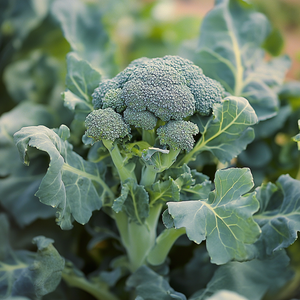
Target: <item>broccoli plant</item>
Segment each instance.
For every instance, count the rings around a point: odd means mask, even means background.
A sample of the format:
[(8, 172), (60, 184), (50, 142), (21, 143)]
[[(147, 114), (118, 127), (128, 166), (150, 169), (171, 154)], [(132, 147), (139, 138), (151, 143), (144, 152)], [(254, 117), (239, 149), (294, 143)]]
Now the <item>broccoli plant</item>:
[[(93, 48), (87, 50), (79, 47), (67, 25), (62, 26), (66, 37), (70, 40), (72, 50), (67, 56), (66, 90), (62, 94), (64, 104), (73, 114), (73, 119), (55, 128), (39, 120), (29, 126), (7, 133), (12, 135), (18, 152), (23, 162), (33, 170), (29, 177), (30, 188), (22, 187), (26, 195), (34, 193), (47, 210), (43, 216), (36, 212), (19, 211), (13, 215), (17, 223), (23, 226), (40, 217), (53, 219), (62, 230), (46, 238), (42, 232), (32, 240), (38, 252), (14, 250), (8, 241), (9, 223), (6, 215), (0, 215), (0, 295), (5, 299), (81, 299), (117, 300), (188, 299), (192, 300), (217, 299), (285, 299), (295, 295), (295, 286), (299, 281), (299, 270), (290, 268), (290, 259), (297, 250), (297, 233), (300, 229), (300, 203), (299, 162), (294, 169), (295, 178), (288, 174), (280, 174), (273, 180), (278, 171), (262, 150), (273, 148), (271, 141), (290, 117), (297, 132), (297, 111), (288, 103), (293, 94), (298, 98), (297, 88), (289, 90), (283, 80), (290, 63), (286, 56), (264, 60), (265, 53), (273, 44), (271, 28), (265, 16), (255, 11), (246, 0), (220, 0), (204, 19), (197, 48), (183, 47), (180, 54), (153, 58), (139, 57), (117, 74), (111, 75), (106, 57), (112, 58), (101, 47), (98, 59)], [(299, 134), (293, 132), (290, 137), (291, 146), (282, 150), (299, 157)], [(81, 15), (87, 12), (98, 21), (98, 15), (92, 10), (93, 2), (78, 9), (78, 24), (83, 24)], [(41, 108), (35, 111), (42, 117), (51, 116), (52, 112)], [(250, 168), (256, 155), (262, 166)], [(56, 240), (62, 240), (63, 247), (55, 249)], [(56, 2), (54, 9), (59, 13), (62, 3)], [(3, 206), (8, 209), (13, 204), (3, 201)], [(72, 238), (66, 237), (68, 232), (76, 232)], [(50, 225), (45, 222), (45, 236)], [(259, 145), (258, 150), (253, 150), (253, 145)], [(4, 182), (10, 176), (3, 174)]]

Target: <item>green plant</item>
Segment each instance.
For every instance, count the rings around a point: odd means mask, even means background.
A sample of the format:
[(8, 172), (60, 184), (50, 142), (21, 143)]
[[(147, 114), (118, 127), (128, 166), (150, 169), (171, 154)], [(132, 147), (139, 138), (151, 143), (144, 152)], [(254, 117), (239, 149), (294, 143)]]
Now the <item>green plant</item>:
[[(1, 204), (5, 211), (0, 217), (0, 295), (5, 299), (98, 299), (106, 300), (137, 299), (196, 299), (290, 299), (298, 296), (299, 271), (297, 234), (300, 229), (299, 134), (300, 86), (298, 82), (283, 82), (291, 60), (285, 55), (264, 59), (267, 51), (275, 53), (276, 38), (266, 17), (256, 11), (246, 0), (219, 0), (202, 22), (198, 43), (184, 43), (178, 56), (170, 55), (159, 58), (137, 58), (118, 74), (114, 47), (104, 26), (103, 15), (109, 4), (101, 6), (96, 1), (78, 2), (47, 2), (58, 19), (72, 51), (67, 54), (67, 69), (63, 99), (64, 111), (54, 96), (63, 74), (60, 63), (61, 57), (54, 53), (41, 53), (27, 61), (17, 61), (4, 72), (8, 83), (23, 66), (38, 61), (41, 68), (54, 81), (50, 88), (39, 82), (35, 73), (26, 82), (36, 82), (38, 89), (19, 84), (19, 93), (13, 92), (13, 97), (35, 95), (34, 101), (23, 101), (0, 118), (1, 164)], [(87, 32), (104, 32), (96, 39), (90, 41)], [(43, 102), (38, 99), (50, 90), (52, 94)], [(37, 249), (27, 245), (32, 236)], [(20, 155), (26, 167), (15, 158)], [(18, 226), (24, 227), (23, 239)]]

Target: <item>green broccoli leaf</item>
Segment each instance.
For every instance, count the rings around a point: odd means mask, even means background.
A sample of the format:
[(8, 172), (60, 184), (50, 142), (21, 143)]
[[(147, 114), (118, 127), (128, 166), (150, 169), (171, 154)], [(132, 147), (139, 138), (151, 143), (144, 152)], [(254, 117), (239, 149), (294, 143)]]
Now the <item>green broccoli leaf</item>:
[(253, 187), (253, 180), (249, 169), (246, 168), (240, 169), (231, 168), (226, 170), (217, 170), (215, 177), (215, 191), (211, 192), (207, 198), (192, 201), (172, 202), (167, 203), (169, 212), (174, 220), (175, 228), (185, 227), (188, 238), (193, 241), (199, 244), (206, 239), (206, 246), (212, 262), (218, 264), (224, 264), (233, 259), (241, 261), (249, 259), (254, 256), (254, 251), (250, 244), (254, 243), (257, 239), (260, 233), (260, 227), (253, 221), (252, 214), (258, 210), (258, 202), (255, 197), (254, 193), (245, 194)]
[(155, 300), (159, 299), (166, 300), (171, 300), (175, 299), (180, 300), (186, 300), (186, 298), (182, 293), (176, 292), (162, 276), (156, 273), (146, 266), (142, 266), (133, 274), (128, 278), (127, 282), (127, 286), (135, 290), (137, 295), (140, 299), (149, 300)]
[(267, 19), (263, 14), (256, 12), (250, 4), (244, 0), (243, 1), (229, 0), (223, 0), (217, 2), (214, 8), (207, 14), (202, 23), (199, 42), (194, 61), (203, 69), (204, 74), (219, 81), (229, 93), (235, 96), (242, 96), (247, 98), (255, 110), (259, 120), (267, 119), (272, 117), (276, 114), (279, 104), (277, 94), (269, 87), (282, 82), (286, 72), (290, 65), (289, 59), (285, 56), (274, 59), (267, 63), (264, 62), (264, 51), (261, 46), (271, 32), (271, 27)]
[(92, 68), (90, 64), (86, 61), (79, 58), (77, 54), (71, 51), (67, 56), (67, 69), (66, 84), (67, 90), (63, 94), (64, 102), (66, 106), (77, 114), (77, 119), (80, 117), (83, 122), (88, 113), (90, 113), (93, 109), (92, 98), (92, 94), (94, 90), (98, 85), (101, 80), (101, 74), (96, 70)]
[(123, 211), (127, 214), (130, 220), (138, 224), (142, 225), (149, 214), (149, 196), (147, 192), (144, 187), (138, 184), (132, 180), (127, 180), (122, 186), (121, 195), (116, 199), (114, 201), (112, 208), (116, 213)]
[[(17, 131), (26, 126), (35, 125), (44, 125), (50, 127), (54, 125), (54, 116), (46, 106), (39, 104), (24, 101), (8, 112), (3, 114), (0, 119), (0, 162), (1, 160), (0, 176), (6, 176), (12, 173), (14, 169), (19, 167), (19, 161), (18, 159), (19, 155), (13, 139), (13, 134)], [(26, 114), (24, 113), (26, 110)]]
[(249, 127), (257, 122), (257, 117), (253, 109), (245, 98), (239, 97), (228, 97), (220, 104), (215, 104), (213, 108), (213, 115), (209, 118), (198, 115), (194, 115), (192, 121), (198, 124), (202, 136), (192, 150), (183, 157), (176, 165), (179, 165), (194, 160), (197, 154), (204, 151), (209, 151), (219, 159), (223, 163), (229, 162), (233, 158), (237, 156), (241, 151), (245, 149), (248, 144), (254, 140), (254, 133), (253, 129)]
[(281, 175), (275, 185), (275, 184), (270, 183), (262, 185), (261, 187), (257, 188), (257, 197), (260, 203), (260, 209), (254, 216), (254, 220), (258, 223), (261, 228), (262, 232), (261, 236), (257, 243), (259, 248), (263, 248), (267, 255), (269, 255), (276, 251), (289, 246), (294, 243), (297, 238), (297, 234), (300, 230), (300, 222), (299, 218), (300, 212), (300, 182), (292, 178), (288, 175)]
[(74, 219), (81, 224), (85, 224), (91, 216), (93, 210), (100, 209), (106, 197), (114, 198), (112, 193), (101, 177), (102, 172), (96, 164), (86, 161), (80, 156), (72, 150), (72, 145), (66, 141), (70, 134), (69, 130), (64, 124), (56, 132), (43, 126), (38, 126), (24, 127), (14, 135), (15, 141), (21, 156), (25, 164), (29, 165), (29, 160), (27, 152), (28, 146), (36, 148), (49, 154), (50, 158), (50, 162), (48, 170), (36, 194), (42, 203), (57, 208), (57, 222), (63, 230), (72, 228), (72, 222)]
[(180, 199), (180, 191), (179, 187), (176, 183), (172, 178), (167, 179), (169, 180), (163, 181), (158, 181), (153, 184), (153, 185), (147, 188), (150, 198), (150, 205), (152, 206), (156, 204), (157, 203), (164, 203), (170, 201), (179, 201)]
[[(33, 239), (33, 243), (37, 245), (38, 250), (37, 253), (21, 250), (13, 251), (8, 243), (7, 239), (5, 243), (6, 244), (5, 249), (2, 245), (0, 249), (1, 260), (0, 265), (0, 295), (3, 299), (12, 296), (24, 296), (36, 300), (42, 299), (43, 296), (55, 290), (61, 279), (62, 270), (64, 269), (64, 260), (59, 254), (52, 244), (54, 240), (40, 236)], [(7, 219), (1, 214), (0, 223), (1, 232), (0, 236), (4, 236), (8, 237), (9, 231)]]
[(114, 57), (115, 53), (114, 47), (102, 22), (103, 16), (103, 7), (97, 2), (85, 2), (78, 0), (66, 0), (64, 1), (55, 1), (53, 5), (53, 14), (58, 19), (65, 37), (72, 49), (74, 51), (81, 57), (101, 70), (101, 74), (108, 76), (115, 74), (116, 66)]
[(46, 207), (38, 201), (34, 194), (38, 187), (46, 171), (47, 158), (36, 151), (31, 168), (27, 168), (20, 163), (18, 150), (15, 145), (13, 138), (13, 134), (23, 126), (36, 125), (42, 124), (48, 126), (54, 126), (54, 117), (46, 106), (25, 101), (19, 104), (12, 110), (2, 115), (0, 119), (0, 174), (1, 178), (0, 183), (1, 196), (0, 203), (15, 220), (21, 226), (27, 225), (38, 218), (47, 218), (54, 215), (53, 209)]
[(284, 251), (281, 251), (276, 254), (263, 260), (256, 259), (242, 263), (236, 262), (230, 262), (227, 264), (219, 267), (215, 272), (213, 277), (207, 285), (206, 289), (198, 292), (189, 299), (192, 300), (203, 300), (220, 290), (226, 290), (235, 292), (249, 300), (258, 300), (263, 298), (263, 296), (267, 294), (269, 299), (273, 299), (278, 291), (292, 278), (293, 272), (288, 268), (289, 262), (289, 258)]

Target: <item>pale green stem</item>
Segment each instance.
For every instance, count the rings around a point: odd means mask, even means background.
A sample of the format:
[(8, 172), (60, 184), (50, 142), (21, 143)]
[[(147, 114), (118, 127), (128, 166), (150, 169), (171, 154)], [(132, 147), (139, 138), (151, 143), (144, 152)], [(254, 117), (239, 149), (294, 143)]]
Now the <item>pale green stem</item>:
[(149, 165), (145, 165), (142, 170), (141, 180), (140, 181), (140, 185), (146, 186), (150, 186), (151, 185), (155, 182), (156, 178), (157, 172), (154, 167), (155, 166)]
[(151, 129), (153, 130), (142, 130), (142, 140), (146, 142), (150, 145), (153, 146), (155, 143), (156, 136), (155, 131), (155, 129)]
[(158, 265), (162, 264), (165, 260), (170, 250), (177, 239), (182, 235), (186, 233), (186, 232), (185, 228), (178, 228), (180, 229), (173, 228), (169, 228), (171, 229), (166, 229), (157, 237), (155, 246), (152, 249), (147, 257), (147, 261), (152, 265)]
[(86, 278), (73, 275), (63, 271), (62, 276), (62, 277), (66, 283), (70, 286), (78, 288), (83, 290), (94, 296), (96, 299), (101, 300), (119, 300), (119, 298), (117, 297), (108, 290), (104, 289), (97, 285), (88, 281)]
[(121, 239), (126, 250), (128, 256), (130, 267), (131, 272), (135, 271), (141, 266), (146, 263), (146, 258), (149, 252), (155, 244), (157, 223), (159, 218), (162, 206), (161, 204), (155, 206), (150, 208), (149, 215), (144, 224), (138, 224), (134, 222), (129, 222), (128, 218), (125, 213), (121, 212), (115, 214), (116, 223), (120, 233)]
[(102, 141), (104, 145), (108, 150), (109, 151), (114, 164), (118, 171), (120, 178), (121, 182), (123, 182), (128, 179), (132, 179), (136, 182), (136, 178), (135, 175), (133, 171), (134, 169), (134, 165), (130, 164), (125, 165), (124, 163), (124, 159), (121, 154), (119, 148), (117, 144), (112, 142), (113, 141), (106, 140), (102, 140)]

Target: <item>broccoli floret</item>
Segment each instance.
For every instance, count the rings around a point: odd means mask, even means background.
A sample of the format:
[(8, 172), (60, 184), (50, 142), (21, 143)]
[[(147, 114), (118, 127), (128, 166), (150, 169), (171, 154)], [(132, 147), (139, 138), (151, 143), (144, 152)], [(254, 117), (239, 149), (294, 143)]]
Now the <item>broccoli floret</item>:
[(97, 109), (102, 108), (104, 98), (105, 98), (106, 93), (107, 93), (111, 90), (113, 90), (119, 88), (119, 82), (113, 79), (106, 79), (99, 83), (99, 85), (94, 91), (92, 95), (92, 102), (94, 106), (94, 109)]
[(194, 144), (195, 140), (194, 141), (193, 135), (199, 134), (199, 130), (197, 125), (189, 121), (170, 121), (157, 129), (157, 134), (159, 138), (161, 145), (167, 145), (175, 150), (179, 149), (189, 151), (193, 149)]
[(141, 128), (145, 130), (151, 130), (155, 128), (157, 121), (157, 119), (151, 112), (147, 111), (135, 111), (129, 108), (127, 108), (124, 112), (124, 119), (126, 123), (134, 126), (137, 128)]
[(106, 140), (114, 141), (119, 138), (123, 138), (130, 134), (130, 129), (129, 125), (125, 123), (121, 115), (117, 113), (111, 108), (104, 109), (100, 109), (92, 111), (86, 118), (85, 123), (86, 129), (85, 135), (94, 139), (95, 141)]
[(108, 91), (105, 95), (104, 99), (103, 100), (102, 109), (109, 108), (109, 107), (119, 113), (123, 112), (126, 108), (126, 106), (123, 99), (121, 97), (121, 88), (116, 88), (118, 89), (113, 89)]
[(195, 105), (195, 109), (200, 115), (207, 116), (211, 115), (212, 109), (214, 103), (220, 103), (224, 95), (225, 90), (219, 82), (203, 75), (198, 79), (191, 81), (190, 88), (196, 102)]

